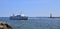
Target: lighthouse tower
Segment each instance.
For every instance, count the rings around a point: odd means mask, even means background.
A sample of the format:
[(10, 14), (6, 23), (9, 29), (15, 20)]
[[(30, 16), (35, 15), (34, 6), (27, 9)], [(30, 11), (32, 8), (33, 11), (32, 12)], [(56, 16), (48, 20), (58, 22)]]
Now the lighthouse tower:
[(50, 18), (52, 18), (52, 14), (50, 14)]

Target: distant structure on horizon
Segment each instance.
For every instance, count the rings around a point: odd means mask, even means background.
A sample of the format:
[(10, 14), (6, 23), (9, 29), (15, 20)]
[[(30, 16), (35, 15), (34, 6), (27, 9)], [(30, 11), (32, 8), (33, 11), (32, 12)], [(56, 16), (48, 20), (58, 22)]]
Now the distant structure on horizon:
[(50, 18), (52, 18), (52, 14), (50, 14)]
[(53, 17), (51, 13), (49, 18), (60, 18), (60, 17)]

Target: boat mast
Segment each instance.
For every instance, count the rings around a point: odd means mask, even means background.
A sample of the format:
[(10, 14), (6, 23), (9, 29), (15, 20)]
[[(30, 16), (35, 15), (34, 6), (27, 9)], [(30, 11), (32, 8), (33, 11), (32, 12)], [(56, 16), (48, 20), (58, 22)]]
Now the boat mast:
[(21, 10), (20, 15), (22, 15), (22, 11)]
[(13, 16), (15, 16), (14, 13)]
[(23, 16), (25, 15), (23, 14), (21, 10), (20, 15)]

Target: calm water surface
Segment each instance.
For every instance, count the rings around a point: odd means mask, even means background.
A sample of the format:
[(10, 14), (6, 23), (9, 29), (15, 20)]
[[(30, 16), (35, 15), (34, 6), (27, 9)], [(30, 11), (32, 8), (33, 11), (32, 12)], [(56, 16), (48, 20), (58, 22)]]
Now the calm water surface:
[(32, 17), (34, 18), (28, 18), (28, 20), (9, 20), (9, 18), (0, 18), (0, 21), (5, 21), (15, 29), (60, 29), (60, 18), (36, 18)]

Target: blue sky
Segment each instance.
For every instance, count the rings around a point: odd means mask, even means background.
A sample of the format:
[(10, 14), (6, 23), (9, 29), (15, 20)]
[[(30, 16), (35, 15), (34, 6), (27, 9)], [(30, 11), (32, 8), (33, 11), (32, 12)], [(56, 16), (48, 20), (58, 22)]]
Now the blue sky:
[(39, 16), (43, 17), (44, 16), (49, 16), (49, 15), (51, 12), (53, 16), (60, 16), (60, 0), (0, 0), (0, 17), (6, 17), (11, 16), (14, 12), (15, 15), (20, 14), (21, 10), (26, 16), (34, 17)]

